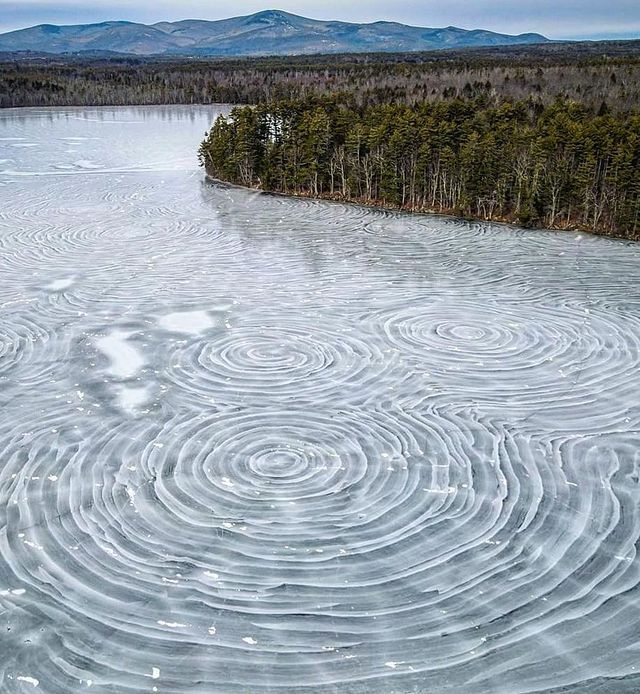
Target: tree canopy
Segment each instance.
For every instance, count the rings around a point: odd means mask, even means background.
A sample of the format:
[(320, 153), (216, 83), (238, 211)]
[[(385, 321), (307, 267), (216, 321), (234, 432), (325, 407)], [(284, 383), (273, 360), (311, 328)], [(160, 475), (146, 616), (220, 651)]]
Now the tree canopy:
[(407, 210), (445, 212), (491, 220), (501, 220), (552, 228), (577, 228), (633, 239), (640, 237), (640, 115), (594, 111), (574, 102), (559, 100), (547, 106), (525, 101), (506, 102), (496, 105), (483, 98), (450, 100), (414, 105), (387, 103), (361, 107), (352, 99), (339, 96), (273, 101), (253, 107), (236, 107), (228, 117), (219, 117), (200, 148), (201, 162), (211, 176), (233, 183), (279, 192), (383, 205)]

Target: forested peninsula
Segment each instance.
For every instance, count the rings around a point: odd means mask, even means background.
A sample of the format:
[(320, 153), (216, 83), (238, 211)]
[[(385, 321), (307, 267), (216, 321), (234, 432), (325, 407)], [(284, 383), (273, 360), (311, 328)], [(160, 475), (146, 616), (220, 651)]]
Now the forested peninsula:
[(228, 118), (219, 118), (200, 148), (200, 159), (210, 175), (221, 180), (281, 193), (357, 202), (414, 211), (429, 211), (557, 229), (580, 229), (628, 239), (640, 238), (640, 41), (552, 44), (413, 53), (274, 57), (243, 59), (141, 59), (119, 56), (56, 56), (25, 55), (0, 58), (0, 107), (37, 106), (227, 103), (239, 105)]
[(628, 54), (612, 55), (597, 53), (596, 47), (535, 47), (506, 55), (504, 51), (466, 56), (467, 63), (437, 59), (423, 63), (383, 58), (376, 68), (366, 61), (354, 67), (355, 80), (336, 81), (340, 88), (333, 95), (326, 87), (329, 73), (314, 86), (299, 78), (291, 81), (298, 89), (284, 96), (280, 92), (250, 101), (256, 107), (239, 107), (217, 121), (200, 147), (200, 158), (210, 177), (278, 193), (340, 200), (412, 211), (441, 213), (555, 229), (577, 229), (633, 240), (640, 239), (640, 124), (638, 78), (640, 66), (632, 44), (627, 44)]
[(557, 229), (576, 228), (629, 239), (640, 238), (640, 115), (632, 112), (610, 113), (604, 104), (598, 111), (565, 99), (546, 106), (528, 101), (503, 102), (497, 106), (485, 98), (444, 100), (437, 103), (358, 105), (355, 98), (343, 97), (269, 101), (256, 107), (236, 107), (228, 117), (220, 116), (200, 147), (200, 159), (208, 174), (216, 179), (280, 193), (348, 201), (415, 211), (429, 211)]

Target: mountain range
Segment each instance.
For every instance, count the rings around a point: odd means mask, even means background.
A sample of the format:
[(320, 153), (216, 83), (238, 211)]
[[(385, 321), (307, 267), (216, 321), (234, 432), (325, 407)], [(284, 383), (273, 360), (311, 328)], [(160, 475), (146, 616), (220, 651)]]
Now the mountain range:
[(112, 21), (95, 24), (60, 26), (46, 24), (0, 34), (0, 52), (29, 51), (51, 53), (112, 52), (135, 55), (240, 56), (365, 52), (398, 52), (485, 46), (544, 43), (549, 39), (537, 33), (510, 35), (483, 30), (466, 30), (455, 27), (425, 28), (384, 21), (365, 24), (314, 20), (277, 10), (267, 10), (250, 15), (217, 21), (189, 20), (148, 25), (124, 21)]

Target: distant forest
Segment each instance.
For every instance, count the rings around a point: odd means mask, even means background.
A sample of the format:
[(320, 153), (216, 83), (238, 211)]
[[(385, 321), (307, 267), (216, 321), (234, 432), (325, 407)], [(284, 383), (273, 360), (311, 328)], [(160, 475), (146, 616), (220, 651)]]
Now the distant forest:
[(402, 54), (372, 54), (214, 60), (159, 60), (118, 57), (48, 56), (28, 55), (0, 57), (0, 107), (27, 106), (191, 104), (200, 103), (256, 104), (271, 100), (333, 95), (340, 92), (350, 94), (360, 107), (387, 103), (411, 105), (460, 98), (471, 100), (481, 97), (492, 103), (527, 100), (547, 106), (557, 99), (573, 100), (595, 110), (604, 104), (611, 111), (626, 111), (640, 104), (640, 41), (609, 42), (500, 47)]
[(485, 48), (408, 54), (373, 54), (228, 60), (154, 60), (103, 56), (54, 58), (32, 55), (0, 59), (0, 107), (37, 106), (228, 103), (239, 105), (228, 118), (220, 117), (199, 149), (201, 161), (210, 175), (226, 181), (278, 192), (358, 202), (417, 211), (431, 211), (552, 228), (578, 228), (629, 239), (640, 239), (640, 41)]

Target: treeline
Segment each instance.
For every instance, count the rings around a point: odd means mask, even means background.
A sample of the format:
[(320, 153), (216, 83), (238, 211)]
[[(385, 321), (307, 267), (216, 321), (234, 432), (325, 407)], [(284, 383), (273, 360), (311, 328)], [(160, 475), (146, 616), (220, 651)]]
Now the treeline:
[(640, 41), (629, 41), (487, 48), (422, 53), (313, 56), (224, 60), (158, 60), (119, 58), (98, 58), (22, 56), (20, 60), (0, 59), (0, 107), (31, 106), (188, 104), (213, 103), (255, 104), (273, 100), (327, 96), (342, 92), (351, 94), (360, 107), (389, 103), (412, 105), (460, 98), (472, 100), (480, 97), (494, 104), (528, 99), (537, 104), (550, 105), (558, 98), (576, 101), (596, 110), (604, 103), (609, 110), (624, 111), (640, 103)]
[(615, 114), (602, 107), (597, 112), (577, 103), (559, 101), (547, 106), (524, 101), (495, 105), (485, 98), (448, 100), (414, 106), (390, 103), (360, 107), (356, 98), (312, 98), (276, 101), (254, 107), (236, 107), (228, 118), (219, 117), (200, 148), (201, 162), (211, 176), (225, 181), (283, 193), (328, 198), (389, 206), (408, 210), (445, 212), (491, 220), (513, 221), (523, 225), (553, 228), (576, 228), (633, 239), (640, 238), (640, 114)]

